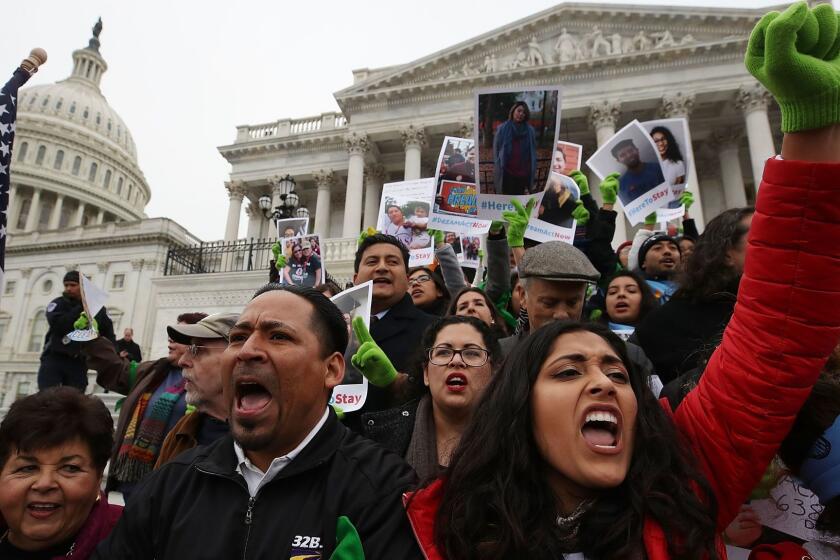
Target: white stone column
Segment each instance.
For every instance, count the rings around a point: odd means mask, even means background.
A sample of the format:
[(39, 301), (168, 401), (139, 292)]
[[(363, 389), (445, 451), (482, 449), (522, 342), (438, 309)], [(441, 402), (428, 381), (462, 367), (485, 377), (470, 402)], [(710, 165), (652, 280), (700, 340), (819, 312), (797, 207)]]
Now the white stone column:
[(421, 156), (422, 148), (426, 145), (425, 130), (421, 127), (416, 127), (412, 125), (401, 131), (401, 136), (405, 151), (405, 163), (404, 180), (413, 180), (421, 178)]
[(9, 200), (9, 206), (7, 212), (7, 229), (12, 230), (17, 229), (17, 224), (20, 205), (19, 196), (19, 190), (16, 185), (10, 185)]
[(745, 116), (747, 134), (756, 194), (758, 191), (766, 160), (775, 156), (776, 151), (767, 112), (767, 108), (771, 98), (770, 93), (757, 82), (749, 86), (742, 86), (737, 94), (736, 106), (742, 110)]
[[(589, 120), (591, 128), (595, 131), (597, 144), (599, 148), (608, 141), (615, 133), (615, 129), (620, 112), (620, 102), (605, 100), (590, 105), (590, 111)], [(613, 246), (616, 247), (627, 240), (626, 218), (617, 200), (614, 208), (617, 213), (615, 232), (613, 239)], [(594, 190), (598, 189), (598, 185), (593, 182), (590, 186), (590, 190)]]
[(335, 173), (331, 170), (322, 170), (313, 174), (317, 188), (316, 206), (314, 220), (313, 232), (321, 235), (324, 240), (329, 236), (331, 205), (331, 188), (335, 181)]
[(225, 182), (225, 187), (228, 192), (229, 200), (229, 205), (226, 224), (224, 241), (235, 241), (238, 237), (239, 225), (242, 208), (242, 204), (245, 193), (245, 189), (241, 181)]
[(83, 222), (83, 217), (85, 212), (86, 204), (80, 200), (78, 202), (76, 213), (73, 220), (72, 224), (75, 228), (75, 226), (81, 226)]
[(104, 216), (105, 212), (101, 207), (98, 211), (96, 220), (96, 224), (102, 224), (104, 220)]
[(41, 190), (37, 188), (33, 188), (33, 193), (25, 226), (24, 231), (29, 232), (37, 229), (41, 210)]
[(364, 208), (363, 229), (370, 227), (377, 228), (378, 214), (381, 197), (382, 186), (385, 175), (385, 170), (383, 164), (372, 164), (366, 168), (365, 175), (366, 179)]
[(262, 226), (265, 219), (257, 203), (252, 200), (249, 200), (249, 204), (246, 208), (246, 215), (248, 216), (247, 237), (249, 239), (260, 239)]
[[(700, 186), (696, 170), (697, 166), (692, 144), (690, 142), (685, 146), (681, 147), (691, 163), (688, 173), (686, 189), (694, 194), (694, 202), (689, 212), (691, 217), (695, 220), (698, 231), (702, 232), (705, 222)], [(663, 96), (661, 111), (663, 118), (684, 118), (688, 121), (694, 105), (695, 98), (694, 94), (685, 94), (678, 92), (672, 95)]]
[(48, 229), (53, 230), (59, 228), (60, 224), (61, 215), (63, 211), (64, 195), (60, 194), (56, 194), (56, 201), (51, 213), (49, 222)]
[(727, 209), (746, 206), (747, 203), (739, 152), (739, 136), (737, 132), (730, 129), (722, 129), (714, 133), (713, 139), (718, 148), (718, 159), (720, 166), (725, 205)]
[(345, 209), (343, 219), (342, 237), (346, 238), (353, 237), (358, 237), (362, 218), (362, 204), (364, 188), (364, 154), (370, 149), (369, 140), (366, 134), (351, 133), (345, 139), (345, 146), (349, 155), (346, 197)]

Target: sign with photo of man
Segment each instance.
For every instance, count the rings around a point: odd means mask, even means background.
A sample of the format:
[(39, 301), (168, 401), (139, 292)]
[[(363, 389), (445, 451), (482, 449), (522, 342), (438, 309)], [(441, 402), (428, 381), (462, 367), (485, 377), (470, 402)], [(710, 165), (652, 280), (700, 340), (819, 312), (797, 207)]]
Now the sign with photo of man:
[(434, 250), (429, 232), (429, 218), (435, 187), (434, 178), (428, 178), (419, 180), (390, 183), (383, 185), (377, 231), (396, 237), (410, 252), (409, 266), (420, 266), (430, 264), (434, 258)]

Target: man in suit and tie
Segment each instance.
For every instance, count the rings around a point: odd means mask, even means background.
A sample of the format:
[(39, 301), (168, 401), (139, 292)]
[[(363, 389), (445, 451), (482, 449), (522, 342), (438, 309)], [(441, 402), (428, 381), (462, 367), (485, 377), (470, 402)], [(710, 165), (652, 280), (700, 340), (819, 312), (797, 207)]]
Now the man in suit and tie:
[[(367, 237), (360, 243), (355, 256), (353, 282), (358, 285), (370, 280), (373, 284), (370, 334), (388, 358), (398, 372), (406, 373), (417, 352), (423, 332), (433, 322), (434, 318), (415, 307), (408, 292), (408, 250), (395, 236), (379, 233)], [(391, 387), (377, 387), (371, 383), (362, 413), (376, 411), (400, 404), (395, 401), (394, 392)], [(413, 379), (410, 374), (406, 381), (403, 393), (409, 396), (422, 386), (422, 379)], [(352, 427), (359, 420), (350, 413), (346, 422)]]

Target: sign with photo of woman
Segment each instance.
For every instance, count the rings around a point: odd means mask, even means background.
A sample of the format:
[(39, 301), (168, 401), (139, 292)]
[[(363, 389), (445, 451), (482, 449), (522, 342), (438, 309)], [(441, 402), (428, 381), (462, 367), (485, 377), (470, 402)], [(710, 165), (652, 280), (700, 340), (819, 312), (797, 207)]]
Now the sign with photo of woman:
[(479, 162), (476, 177), (478, 193), (478, 216), (485, 219), (501, 219), (501, 212), (514, 209), (509, 200), (515, 197), (525, 204), (530, 195), (542, 192), (550, 171), (560, 124), (560, 87), (540, 87), (533, 89), (505, 89), (479, 90), (476, 95), (475, 116)]
[(278, 238), (283, 238), (303, 236), (307, 235), (309, 218), (288, 218), (276, 220), (275, 224), (278, 232)]
[(573, 244), (576, 224), (572, 214), (580, 197), (580, 190), (574, 180), (567, 176), (551, 171), (540, 203), (534, 208), (531, 219), (525, 233), (525, 237), (541, 242), (558, 240)]
[(321, 256), (321, 246), (319, 234), (299, 237), (291, 237), (283, 239), (283, 251), (286, 258), (286, 264), (281, 273), (281, 280), (283, 284), (291, 285), (291, 284), (308, 287), (313, 287), (323, 282), (325, 275), (324, 263)]
[(657, 222), (661, 223), (680, 218), (685, 214), (685, 207), (678, 201), (686, 189), (688, 180), (691, 163), (690, 158), (691, 152), (689, 148), (691, 142), (688, 127), (687, 120), (683, 118), (671, 118), (644, 122), (640, 123), (650, 135), (656, 147), (665, 179), (669, 183), (674, 199), (664, 208), (657, 209)]

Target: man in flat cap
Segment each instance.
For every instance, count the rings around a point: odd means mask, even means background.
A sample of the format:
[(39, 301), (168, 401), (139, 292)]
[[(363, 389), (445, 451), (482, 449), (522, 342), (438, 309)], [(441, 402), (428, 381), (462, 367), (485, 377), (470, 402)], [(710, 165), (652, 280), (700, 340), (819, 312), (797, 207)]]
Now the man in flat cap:
[[(584, 306), (587, 286), (598, 281), (600, 275), (585, 255), (571, 244), (560, 241), (549, 241), (526, 250), (519, 266), (519, 276), (520, 280), (515, 289), (520, 291), (522, 306), (528, 311), (528, 319), (531, 332), (554, 320), (580, 320)], [(505, 338), (499, 341), (505, 356), (521, 338), (528, 335), (524, 329), (520, 334)]]
[(610, 151), (616, 160), (628, 169), (619, 177), (619, 184), (618, 197), (621, 201), (622, 205), (626, 206), (632, 201), (665, 182), (659, 162), (645, 162), (641, 160), (640, 153), (632, 139), (626, 139), (618, 142)]
[[(61, 385), (74, 387), (84, 392), (87, 385), (87, 366), (85, 358), (81, 353), (81, 345), (66, 338), (68, 334), (74, 330), (74, 323), (83, 311), (79, 272), (74, 270), (66, 273), (63, 279), (64, 290), (61, 296), (52, 300), (46, 308), (46, 316), (49, 327), (45, 337), (43, 350), (40, 359), (40, 365), (37, 377), (39, 390)], [(100, 336), (108, 339), (113, 346), (115, 340), (113, 325), (104, 306), (95, 316)]]

